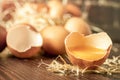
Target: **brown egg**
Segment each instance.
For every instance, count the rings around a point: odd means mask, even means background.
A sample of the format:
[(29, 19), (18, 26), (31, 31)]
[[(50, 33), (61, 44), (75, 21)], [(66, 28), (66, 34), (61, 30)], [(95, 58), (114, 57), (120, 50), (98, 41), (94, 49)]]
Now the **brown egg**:
[(47, 2), (49, 9), (49, 14), (51, 18), (57, 18), (58, 19), (63, 17), (64, 11), (64, 7), (61, 1), (57, 0), (50, 0), (49, 2), (48, 0), (48, 4)]
[(44, 51), (48, 53), (49, 54), (53, 55), (57, 55), (65, 53), (64, 40), (65, 38), (68, 34), (67, 30), (64, 29), (64, 27), (58, 26), (53, 26), (51, 27), (47, 27), (41, 31), (41, 34), (43, 38), (43, 47)]
[(65, 5), (65, 12), (71, 14), (73, 16), (79, 17), (82, 16), (82, 12), (81, 12), (80, 8), (79, 8), (75, 5), (71, 3), (69, 3)]
[(6, 38), (7, 32), (5, 28), (0, 25), (0, 52), (3, 51), (6, 46)]
[(37, 9), (38, 12), (48, 13), (49, 9), (48, 5), (45, 3), (39, 3)]
[(1, 1), (0, 6), (2, 9), (2, 11), (9, 10), (15, 10), (15, 5), (13, 1), (14, 0), (7, 0), (5, 1)]
[(1, 1), (0, 6), (1, 12), (5, 13), (4, 14), (4, 17), (2, 19), (3, 21), (7, 21), (11, 19), (13, 19), (13, 17), (11, 13), (13, 13), (15, 11), (15, 7), (16, 8), (14, 3), (13, 0), (8, 0), (4, 1)]
[(112, 45), (112, 42), (110, 38), (107, 34), (108, 33), (102, 32), (98, 33), (89, 35), (88, 36), (84, 36), (84, 35), (77, 32), (73, 32), (71, 33), (66, 37), (65, 41), (65, 45), (66, 51), (68, 55), (68, 57), (72, 64), (77, 65), (81, 68), (95, 69), (96, 67), (94, 66), (98, 66), (102, 64), (103, 64), (103, 63), (109, 55)]
[(67, 21), (65, 25), (65, 29), (69, 31), (70, 32), (78, 32), (85, 35), (91, 34), (91, 30), (89, 25), (86, 23), (88, 22), (86, 22), (81, 18), (75, 17), (70, 18), (68, 21)]
[(15, 25), (15, 27), (13, 27), (8, 31), (7, 38), (7, 45), (12, 54), (17, 57), (22, 58), (29, 58), (33, 56), (36, 56), (38, 52), (42, 51), (41, 50), (41, 47), (43, 43), (42, 37), (41, 37), (40, 33), (39, 33), (31, 26), (23, 24), (17, 24), (19, 25)]

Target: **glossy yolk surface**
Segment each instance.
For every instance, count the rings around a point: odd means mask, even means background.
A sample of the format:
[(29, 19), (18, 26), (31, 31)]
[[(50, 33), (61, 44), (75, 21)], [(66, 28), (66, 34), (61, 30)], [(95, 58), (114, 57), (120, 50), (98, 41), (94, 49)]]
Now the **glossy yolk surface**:
[(92, 47), (84, 47), (80, 48), (82, 47), (78, 47), (76, 48), (72, 48), (70, 49), (73, 55), (77, 58), (89, 61), (92, 61), (100, 59), (104, 57), (106, 53), (106, 50), (94, 48)]

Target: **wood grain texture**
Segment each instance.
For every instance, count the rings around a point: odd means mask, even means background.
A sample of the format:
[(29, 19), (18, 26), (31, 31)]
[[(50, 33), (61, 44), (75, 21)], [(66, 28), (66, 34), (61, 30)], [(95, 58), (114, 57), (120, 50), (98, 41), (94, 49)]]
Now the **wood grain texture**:
[(68, 76), (61, 76), (57, 75), (54, 73), (47, 71), (45, 67), (47, 66), (43, 65), (39, 67), (38, 66), (41, 60), (42, 59), (45, 63), (49, 63), (56, 57), (54, 57), (38, 56), (38, 57), (30, 59), (20, 59), (13, 56), (9, 56), (5, 57), (1, 56), (0, 61), (0, 80), (120, 80), (120, 76), (119, 78), (120, 75), (111, 76), (96, 74), (84, 74), (82, 77), (82, 75), (78, 77)]

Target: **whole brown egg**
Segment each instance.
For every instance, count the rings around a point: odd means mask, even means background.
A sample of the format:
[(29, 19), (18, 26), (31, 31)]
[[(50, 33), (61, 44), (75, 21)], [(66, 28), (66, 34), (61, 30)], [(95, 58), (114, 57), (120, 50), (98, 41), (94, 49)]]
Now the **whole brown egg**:
[(78, 32), (85, 35), (91, 34), (91, 30), (90, 27), (86, 21), (81, 18), (77, 17), (73, 17), (71, 18), (67, 21), (65, 25), (65, 29), (69, 31), (70, 32)]
[(47, 27), (41, 31), (41, 34), (43, 38), (43, 48), (46, 53), (53, 55), (57, 55), (65, 53), (64, 38), (65, 40), (65, 37), (70, 33), (66, 30), (64, 29), (66, 28), (59, 26), (50, 26), (52, 27)]

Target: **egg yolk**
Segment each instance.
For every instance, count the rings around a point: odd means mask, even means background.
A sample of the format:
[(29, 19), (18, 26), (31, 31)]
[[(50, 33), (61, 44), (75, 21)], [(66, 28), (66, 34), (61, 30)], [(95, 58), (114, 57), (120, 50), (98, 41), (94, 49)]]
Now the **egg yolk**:
[(84, 47), (80, 48), (82, 47), (78, 47), (76, 48), (72, 48), (70, 49), (72, 53), (73, 53), (75, 57), (81, 59), (89, 61), (93, 61), (103, 58), (105, 56), (106, 50), (96, 48), (90, 47)]

